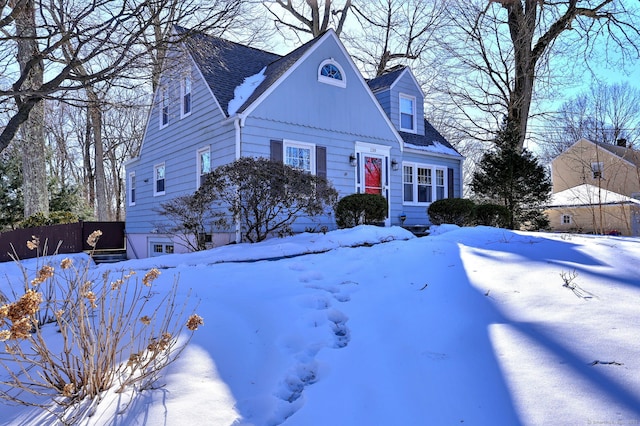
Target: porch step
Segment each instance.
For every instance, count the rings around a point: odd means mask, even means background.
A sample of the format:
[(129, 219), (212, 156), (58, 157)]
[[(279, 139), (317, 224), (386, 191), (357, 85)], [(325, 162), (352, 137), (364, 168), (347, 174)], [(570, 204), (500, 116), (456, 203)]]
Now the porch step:
[(429, 231), (429, 225), (409, 225), (405, 226), (401, 226), (405, 229), (411, 232), (416, 236), (419, 237), (428, 236), (430, 232)]
[(114, 263), (122, 261), (127, 260), (127, 255), (125, 249), (117, 249), (115, 250), (97, 250), (92, 254), (92, 258), (96, 264), (105, 263)]

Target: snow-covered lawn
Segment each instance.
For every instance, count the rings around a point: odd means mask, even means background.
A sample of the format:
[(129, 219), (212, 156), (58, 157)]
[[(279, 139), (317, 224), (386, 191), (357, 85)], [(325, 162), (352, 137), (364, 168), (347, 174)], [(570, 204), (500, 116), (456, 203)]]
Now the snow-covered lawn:
[[(416, 238), (401, 228), (361, 227), (322, 234), (307, 234), (250, 245), (227, 246), (200, 253), (167, 256), (94, 267), (98, 275), (106, 268), (145, 270), (157, 266), (163, 273), (153, 286), (168, 289), (178, 275), (182, 295), (193, 289), (192, 297), (202, 300), (197, 311), (205, 321), (179, 359), (169, 366), (163, 379), (164, 387), (136, 395), (107, 393), (94, 415), (81, 423), (91, 425), (455, 425), (533, 425), (640, 424), (640, 239), (518, 232), (484, 227), (468, 228), (441, 226), (430, 237)], [(2, 406), (1, 424), (35, 425), (53, 421), (31, 408)], [(13, 277), (17, 272), (13, 264), (0, 264), (0, 277)]]

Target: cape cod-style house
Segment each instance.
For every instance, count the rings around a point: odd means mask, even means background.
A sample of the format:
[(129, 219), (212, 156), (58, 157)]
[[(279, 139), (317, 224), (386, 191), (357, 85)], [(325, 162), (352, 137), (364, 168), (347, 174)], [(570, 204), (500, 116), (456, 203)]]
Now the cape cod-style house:
[[(369, 81), (364, 79), (333, 30), (328, 31), (283, 56), (198, 33), (186, 37), (183, 47), (165, 67), (149, 117), (139, 156), (127, 162), (127, 203), (126, 228), (129, 258), (137, 258), (186, 250), (179, 243), (160, 231), (162, 218), (156, 211), (160, 204), (180, 195), (192, 193), (199, 187), (203, 175), (214, 168), (245, 156), (273, 158), (328, 178), (342, 196), (360, 192), (379, 193), (389, 200), (389, 212), (385, 225), (429, 225), (427, 207), (436, 199), (462, 196), (462, 157), (424, 118), (424, 94), (409, 68), (403, 67)], [(324, 226), (336, 228), (334, 217), (329, 212), (325, 217), (297, 220), (295, 232)], [(238, 241), (236, 230), (210, 229), (214, 245)]]

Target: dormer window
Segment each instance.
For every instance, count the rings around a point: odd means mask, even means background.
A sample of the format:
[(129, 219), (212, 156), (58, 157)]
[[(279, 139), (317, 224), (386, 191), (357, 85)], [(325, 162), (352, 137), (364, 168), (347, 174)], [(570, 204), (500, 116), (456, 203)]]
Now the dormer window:
[(416, 98), (413, 96), (409, 96), (404, 94), (400, 94), (400, 130), (409, 132), (414, 133), (416, 132)]
[(318, 81), (340, 87), (346, 87), (346, 81), (344, 72), (342, 68), (336, 61), (332, 59), (328, 59), (321, 63), (318, 69)]

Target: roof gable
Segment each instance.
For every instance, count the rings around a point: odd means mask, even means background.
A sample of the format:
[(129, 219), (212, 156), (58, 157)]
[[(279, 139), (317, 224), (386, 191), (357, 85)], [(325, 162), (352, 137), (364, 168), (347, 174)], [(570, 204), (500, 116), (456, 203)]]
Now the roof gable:
[(238, 110), (239, 113), (244, 112), (248, 106), (258, 99), (261, 95), (271, 87), (322, 37), (320, 36), (304, 44), (288, 54), (269, 64), (264, 72), (265, 78), (261, 83)]
[(357, 80), (366, 93), (374, 108), (378, 111), (381, 119), (385, 122), (389, 129), (394, 135), (402, 151), (403, 147), (403, 140), (380, 105), (348, 53), (334, 31), (330, 29), (324, 33), (285, 56), (280, 60), (269, 65), (266, 72), (268, 76), (252, 95), (239, 111), (246, 115), (249, 114), (271, 93), (309, 57), (320, 48), (323, 44), (329, 40), (333, 40), (347, 62), (346, 66), (350, 68)]
[[(186, 47), (221, 107), (224, 113), (228, 115), (228, 104), (234, 97), (234, 90), (243, 83), (245, 78), (256, 74), (273, 62), (283, 58), (279, 55), (253, 48), (198, 32), (194, 32), (184, 39)], [(177, 31), (185, 31), (183, 28)]]
[(599, 143), (593, 142), (585, 138), (581, 138), (568, 148), (557, 156), (553, 161), (561, 157), (575, 147), (581, 144), (589, 144), (596, 148), (600, 148), (612, 155), (626, 162), (634, 167), (640, 167), (640, 152), (630, 147), (625, 147), (603, 143)]
[(420, 85), (408, 66), (399, 66), (381, 76), (366, 81), (367, 83), (374, 93), (391, 89), (406, 76), (411, 80), (417, 91), (424, 96), (424, 94)]
[(406, 67), (399, 67), (380, 76), (367, 80), (367, 84), (374, 93), (378, 91), (387, 90), (391, 88), (394, 83), (398, 80), (401, 74), (405, 71)]

